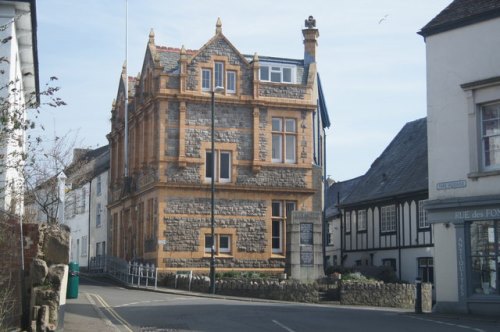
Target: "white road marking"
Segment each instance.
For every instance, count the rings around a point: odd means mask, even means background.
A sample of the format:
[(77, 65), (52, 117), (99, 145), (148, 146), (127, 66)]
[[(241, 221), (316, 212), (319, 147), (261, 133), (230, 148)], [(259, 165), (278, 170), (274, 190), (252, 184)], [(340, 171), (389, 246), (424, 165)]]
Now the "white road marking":
[(478, 328), (474, 328), (469, 326), (459, 324), (449, 323), (451, 322), (446, 322), (430, 319), (420, 318), (418, 317), (408, 316), (414, 319), (431, 322), (439, 324), (451, 326), (460, 328), (465, 329), (472, 330), (478, 332), (486, 332), (483, 330)]
[(272, 320), (273, 323), (279, 326), (289, 332), (295, 332), (295, 331), (288, 327), (276, 320)]

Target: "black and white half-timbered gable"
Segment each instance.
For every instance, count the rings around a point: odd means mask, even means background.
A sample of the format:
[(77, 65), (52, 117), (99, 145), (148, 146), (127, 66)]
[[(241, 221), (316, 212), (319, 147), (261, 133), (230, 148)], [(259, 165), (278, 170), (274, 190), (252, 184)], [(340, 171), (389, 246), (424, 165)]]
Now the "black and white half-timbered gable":
[(340, 203), (340, 239), (341, 257), (340, 264), (346, 267), (359, 265), (378, 266), (387, 265), (392, 267), (400, 280), (412, 281), (419, 277), (426, 282), (433, 282), (434, 269), (433, 265), (434, 247), (432, 228), (428, 222), (422, 202), (428, 198), (427, 141), (426, 119), (424, 118), (406, 124), (380, 156), (375, 160), (366, 174), (360, 178), (356, 178), (357, 183)]

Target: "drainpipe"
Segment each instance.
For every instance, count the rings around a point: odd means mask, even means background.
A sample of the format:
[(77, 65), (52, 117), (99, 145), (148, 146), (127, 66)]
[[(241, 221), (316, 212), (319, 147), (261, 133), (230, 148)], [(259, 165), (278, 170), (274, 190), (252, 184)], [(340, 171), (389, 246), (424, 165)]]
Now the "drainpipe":
[(89, 208), (88, 226), (88, 240), (87, 257), (88, 263), (87, 268), (87, 272), (89, 272), (90, 266), (90, 243), (91, 243), (90, 239), (91, 235), (90, 231), (91, 217), (91, 196), (92, 188), (91, 183), (92, 185), (92, 178), (89, 182), (89, 196), (88, 200), (89, 204)]

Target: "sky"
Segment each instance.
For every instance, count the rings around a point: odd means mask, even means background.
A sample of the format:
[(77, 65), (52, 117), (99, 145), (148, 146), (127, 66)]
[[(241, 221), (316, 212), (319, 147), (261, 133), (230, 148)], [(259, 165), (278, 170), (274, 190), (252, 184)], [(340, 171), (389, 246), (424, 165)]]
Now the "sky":
[(310, 14), (315, 17), (319, 35), (316, 61), (326, 99), (331, 125), (327, 132), (327, 175), (337, 181), (344, 181), (364, 174), (406, 123), (426, 116), (425, 41), (417, 32), (451, 2), (451, 0), (425, 0), (413, 1), (391, 0), (267, 0), (240, 1), (214, 0), (210, 1), (194, 0), (173, 1), (167, 0), (128, 0), (128, 35), (125, 34), (126, 0), (38, 0), (37, 5), (39, 73), (42, 88), (53, 75), (58, 78), (59, 96), (68, 105), (56, 108), (43, 107), (38, 122), (45, 128), (44, 137), (75, 135), (79, 146), (94, 148), (108, 144), (106, 137), (110, 130), (111, 104), (117, 93), (119, 78), (125, 58), (125, 44), (128, 39), (128, 74), (135, 77), (141, 69), (150, 30), (154, 28), (156, 45), (180, 48), (183, 44), (188, 49), (199, 49), (214, 35), (217, 18), (221, 17), (223, 33), (241, 53), (299, 59), (303, 59), (303, 35), (304, 21)]

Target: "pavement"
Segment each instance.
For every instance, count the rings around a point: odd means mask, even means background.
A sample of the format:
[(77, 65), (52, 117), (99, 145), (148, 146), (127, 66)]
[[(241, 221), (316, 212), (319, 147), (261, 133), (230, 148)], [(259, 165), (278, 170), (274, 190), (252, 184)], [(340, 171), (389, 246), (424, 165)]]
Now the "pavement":
[[(77, 299), (67, 299), (65, 308), (64, 325), (64, 331), (74, 332), (85, 331), (121, 331), (108, 320), (99, 307), (90, 296), (81, 292)], [(469, 314), (452, 314), (430, 313), (417, 314), (411, 311), (392, 308), (368, 307), (349, 306), (341, 305), (337, 302), (330, 302), (328, 303), (321, 303), (318, 305), (329, 305), (341, 308), (351, 308), (360, 309), (382, 310), (401, 311), (401, 313), (427, 319), (437, 320), (442, 319), (460, 321), (478, 321), (494, 323), (500, 323), (500, 317), (475, 315)], [(147, 288), (128, 287), (126, 288), (141, 290), (188, 296), (238, 300), (238, 301), (259, 302), (266, 302), (271, 303), (278, 302), (282, 303), (282, 301), (218, 295), (207, 294), (160, 287), (156, 289), (152, 288)]]

